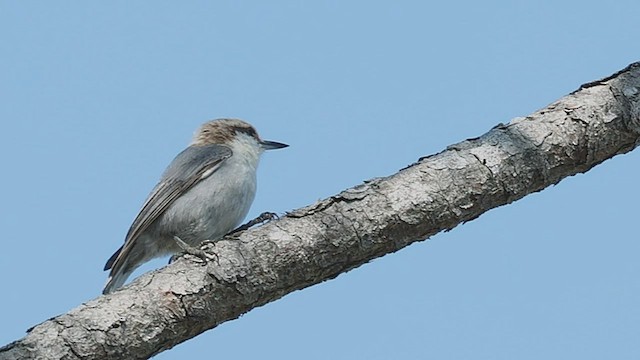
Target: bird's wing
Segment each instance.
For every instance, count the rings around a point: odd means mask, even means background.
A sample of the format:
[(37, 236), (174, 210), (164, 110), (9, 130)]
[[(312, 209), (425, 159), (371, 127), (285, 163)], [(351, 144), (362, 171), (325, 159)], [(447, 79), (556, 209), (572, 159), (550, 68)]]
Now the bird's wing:
[(190, 146), (180, 153), (176, 157), (164, 172), (159, 183), (154, 187), (128, 231), (123, 247), (108, 260), (105, 266), (105, 270), (112, 268), (117, 259), (126, 255), (133, 246), (137, 238), (179, 197), (200, 181), (206, 178), (216, 171), (224, 161), (232, 155), (232, 150), (225, 146), (212, 144), (203, 146)]

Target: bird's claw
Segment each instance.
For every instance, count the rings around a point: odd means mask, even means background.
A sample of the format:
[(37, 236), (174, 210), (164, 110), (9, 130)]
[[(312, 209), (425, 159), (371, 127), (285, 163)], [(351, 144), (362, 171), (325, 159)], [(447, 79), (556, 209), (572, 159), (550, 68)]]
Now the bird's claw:
[(272, 212), (264, 212), (257, 217), (240, 226), (226, 235), (235, 235), (241, 232), (245, 231), (258, 224), (261, 224), (279, 218), (277, 214)]
[[(214, 260), (219, 261), (217, 254), (207, 252), (199, 248), (190, 245), (186, 243), (181, 239), (177, 236), (174, 236), (173, 238), (177, 245), (180, 247), (184, 254), (188, 254), (193, 256), (201, 260), (205, 263), (210, 260)], [(183, 254), (174, 254), (170, 259), (169, 263), (171, 263), (177, 259), (177, 258)]]

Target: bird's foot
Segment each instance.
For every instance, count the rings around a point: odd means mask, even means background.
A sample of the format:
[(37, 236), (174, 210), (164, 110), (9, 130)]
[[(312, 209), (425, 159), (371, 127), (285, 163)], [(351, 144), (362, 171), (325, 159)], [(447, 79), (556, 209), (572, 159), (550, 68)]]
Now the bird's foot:
[(254, 219), (251, 220), (228, 233), (227, 236), (238, 236), (241, 232), (245, 231), (258, 224), (264, 223), (278, 218), (278, 214), (271, 212), (264, 212)]
[(181, 249), (184, 253), (175, 254), (170, 258), (169, 263), (173, 263), (176, 259), (184, 254), (188, 254), (193, 256), (201, 260), (205, 263), (210, 260), (214, 260), (219, 261), (217, 254), (207, 252), (198, 247), (194, 247), (186, 243), (181, 239), (177, 236), (172, 237), (176, 243)]

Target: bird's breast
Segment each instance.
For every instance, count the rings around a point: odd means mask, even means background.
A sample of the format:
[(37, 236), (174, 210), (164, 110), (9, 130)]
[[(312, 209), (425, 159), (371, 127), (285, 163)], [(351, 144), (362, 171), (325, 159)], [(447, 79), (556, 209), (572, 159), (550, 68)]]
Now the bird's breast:
[(210, 175), (197, 183), (171, 205), (159, 220), (158, 229), (166, 235), (172, 236), (176, 235), (189, 244), (196, 245), (205, 240), (216, 240), (224, 236), (238, 226), (247, 215), (256, 192), (256, 181), (255, 170), (231, 162), (224, 164)]

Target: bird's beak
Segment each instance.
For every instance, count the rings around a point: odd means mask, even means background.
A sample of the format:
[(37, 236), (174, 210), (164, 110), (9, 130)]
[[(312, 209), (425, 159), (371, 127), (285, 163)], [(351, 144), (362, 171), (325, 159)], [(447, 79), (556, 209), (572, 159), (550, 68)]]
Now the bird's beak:
[(261, 147), (265, 150), (269, 150), (283, 148), (290, 146), (286, 144), (273, 141), (262, 140), (260, 143)]

